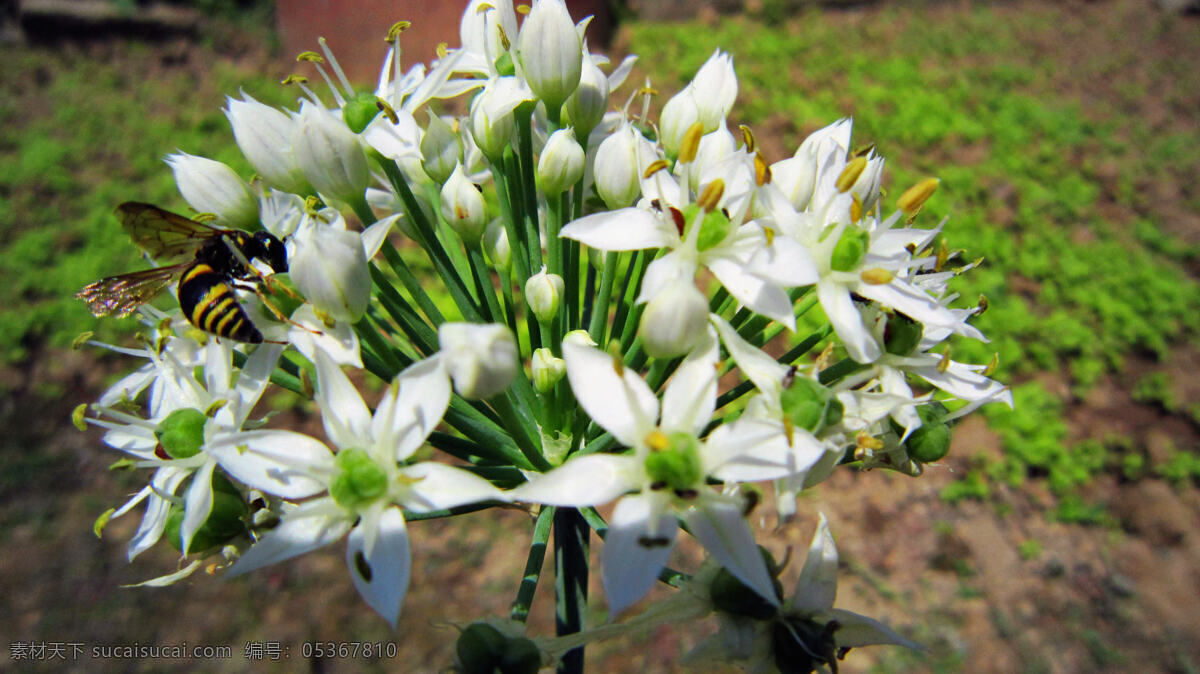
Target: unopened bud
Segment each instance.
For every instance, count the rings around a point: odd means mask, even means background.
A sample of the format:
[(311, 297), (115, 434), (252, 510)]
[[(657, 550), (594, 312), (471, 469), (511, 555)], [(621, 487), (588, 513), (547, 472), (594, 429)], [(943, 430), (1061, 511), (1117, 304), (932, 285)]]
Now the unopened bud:
[(565, 286), (563, 278), (556, 274), (547, 273), (545, 265), (540, 272), (529, 277), (524, 288), (526, 302), (539, 321), (548, 322), (557, 314)]
[(534, 351), (531, 360), (531, 366), (534, 388), (541, 393), (546, 393), (552, 390), (557, 383), (562, 379), (566, 372), (564, 360), (553, 355), (550, 349), (543, 347)]

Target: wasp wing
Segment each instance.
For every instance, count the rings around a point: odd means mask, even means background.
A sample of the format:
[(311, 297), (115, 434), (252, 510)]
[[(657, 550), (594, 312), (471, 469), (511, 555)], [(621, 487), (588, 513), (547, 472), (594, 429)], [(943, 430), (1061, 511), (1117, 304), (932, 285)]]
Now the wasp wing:
[(76, 298), (84, 301), (95, 316), (114, 315), (118, 317), (124, 317), (159, 294), (192, 263), (185, 263), (161, 267), (104, 278), (89, 284), (76, 294)]
[(157, 262), (180, 262), (193, 257), (205, 241), (229, 231), (192, 220), (150, 204), (135, 202), (127, 202), (120, 205), (115, 212), (123, 227), (135, 243)]

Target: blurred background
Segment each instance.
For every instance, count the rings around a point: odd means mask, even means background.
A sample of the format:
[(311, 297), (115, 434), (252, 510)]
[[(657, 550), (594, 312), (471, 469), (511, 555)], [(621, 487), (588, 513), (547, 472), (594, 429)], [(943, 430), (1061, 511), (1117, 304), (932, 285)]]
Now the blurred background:
[[(1189, 1), (1113, 0), (1041, 2), (737, 0), (597, 2), (570, 3), (574, 17), (597, 14), (589, 33), (592, 49), (642, 57), (614, 106), (648, 77), (665, 103), (717, 47), (733, 53), (741, 91), (730, 121), (752, 127), (769, 162), (785, 158), (810, 131), (853, 115), (856, 146), (874, 143), (888, 162), (884, 188), (895, 194), (927, 175), (943, 179), (920, 221), (929, 227), (948, 215), (947, 239), (985, 262), (957, 287), (969, 304), (984, 293), (991, 309), (976, 321), (993, 342), (956, 346), (955, 360), (983, 363), (999, 353), (998, 379), (1012, 383), (1017, 409), (986, 409), (958, 427), (949, 459), (916, 480), (895, 473), (843, 471), (805, 496), (796, 522), (776, 528), (768, 511), (762, 542), (781, 559), (789, 548), (802, 556), (820, 511), (829, 516), (841, 555), (839, 606), (879, 618), (930, 649), (924, 654), (877, 648), (851, 652), (842, 671), (1198, 671), (1200, 665), (1200, 355), (1200, 18)], [(505, 615), (516, 590), (531, 524), (523, 513), (507, 510), (414, 525), (413, 583), (396, 632), (361, 603), (346, 575), (341, 544), (228, 583), (201, 573), (173, 589), (121, 588), (174, 570), (177, 554), (163, 544), (127, 565), (124, 550), (139, 516), (117, 519), (98, 540), (91, 523), (144, 484), (144, 475), (107, 470), (117, 455), (70, 425), (69, 414), (131, 367), (128, 359), (70, 345), (85, 330), (108, 342), (129, 343), (134, 321), (96, 321), (72, 295), (91, 279), (140, 267), (137, 253), (111, 215), (116, 204), (135, 199), (186, 212), (162, 157), (178, 150), (222, 160), (249, 177), (223, 114), (226, 96), (243, 90), (261, 101), (295, 108), (299, 92), (278, 84), (290, 72), (316, 77), (293, 59), (322, 35), (358, 81), (373, 84), (391, 22), (413, 21), (404, 38), (406, 64), (432, 59), (438, 43), (458, 44), (456, 4), (399, 1), (201, 0), (157, 4), (130, 0), (0, 0), (0, 444), (0, 670), (159, 671), (197, 667), (196, 661), (13, 661), (14, 643), (231, 646), (232, 658), (199, 665), (221, 671), (445, 671), (460, 623), (486, 615)], [(670, 671), (680, 654), (716, 628), (711, 619), (588, 648), (590, 671)], [(394, 642), (396, 659), (304, 659), (304, 641)], [(285, 423), (320, 434), (311, 403), (280, 393), (264, 403), (286, 412)], [(552, 634), (552, 597), (542, 595), (533, 606), (533, 631)], [(244, 647), (277, 643), (290, 657), (276, 661), (246, 659)], [(695, 569), (698, 550), (681, 545), (673, 566)], [(605, 616), (598, 583), (593, 583), (593, 621)]]

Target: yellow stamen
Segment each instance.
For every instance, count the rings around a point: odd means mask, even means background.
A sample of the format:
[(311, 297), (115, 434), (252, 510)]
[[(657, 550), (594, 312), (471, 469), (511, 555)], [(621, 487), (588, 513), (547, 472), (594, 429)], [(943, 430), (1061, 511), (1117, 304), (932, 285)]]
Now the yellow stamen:
[(290, 74), (281, 81), (281, 85), (304, 84), (308, 82), (307, 78), (301, 75), (295, 74)]
[(763, 228), (765, 239), (766, 237), (766, 243), (768, 247), (772, 246), (774, 238), (776, 233), (774, 229), (769, 227), (765, 227)]
[(755, 159), (755, 171), (756, 185), (761, 186), (772, 182), (772, 174), (770, 166), (766, 161), (761, 152), (756, 152)]
[(866, 157), (860, 156), (854, 159), (847, 164), (839, 176), (836, 182), (836, 187), (840, 192), (844, 193), (850, 190), (857, 181), (867, 166), (868, 161)]
[(515, 7), (516, 13), (523, 15), (528, 15), (531, 10), (530, 6), (525, 4), (520, 4)]
[(651, 451), (662, 451), (668, 449), (670, 445), (670, 441), (666, 434), (659, 430), (655, 429), (647, 434), (644, 439), (644, 442)]
[(948, 371), (951, 361), (949, 348), (947, 348), (936, 367), (937, 371), (941, 373), (944, 373)]
[(999, 357), (998, 352), (994, 353), (992, 358), (981, 374), (984, 376), (989, 376), (994, 373), (994, 372), (998, 366), (999, 361)]
[(906, 190), (898, 200), (898, 207), (907, 215), (915, 215), (935, 192), (940, 182), (939, 178), (926, 178)]
[(877, 451), (884, 448), (884, 443), (880, 440), (870, 435), (864, 431), (861, 431), (856, 438), (856, 446), (863, 449)]
[(856, 223), (860, 221), (862, 217), (863, 204), (857, 195), (852, 194), (852, 201), (850, 211), (851, 222)]
[(395, 110), (387, 102), (380, 98), (377, 98), (376, 104), (378, 108), (389, 120), (393, 125), (398, 124), (399, 120)]
[(890, 283), (895, 277), (894, 272), (881, 268), (870, 268), (862, 271), (860, 275), (861, 280), (866, 283), (872, 285), (882, 285)]
[(739, 125), (739, 128), (743, 134), (745, 146), (747, 152), (755, 152), (757, 146), (755, 137), (751, 129), (745, 125)]
[(321, 64), (325, 62), (322, 56), (313, 51), (304, 51), (297, 55), (296, 60), (298, 62), (307, 62)]
[(700, 122), (696, 122), (686, 131), (681, 142), (679, 154), (679, 161), (682, 163), (690, 163), (695, 160), (697, 154), (700, 141), (704, 134), (703, 124)]
[(87, 427), (85, 420), (86, 413), (88, 406), (86, 403), (82, 403), (73, 410), (71, 417), (73, 425), (80, 431), (85, 431)]
[(389, 43), (389, 44), (395, 41), (399, 36), (399, 35), (412, 26), (411, 22), (402, 20), (395, 23), (389, 28), (385, 41)]
[(643, 178), (647, 179), (659, 171), (669, 168), (669, 163), (664, 159), (659, 159), (648, 165), (643, 174)]
[(723, 180), (718, 177), (704, 187), (697, 199), (697, 205), (707, 212), (711, 212), (716, 210), (723, 195), (725, 187)]
[(90, 331), (87, 331), (77, 336), (74, 340), (71, 348), (75, 350), (81, 349), (87, 341), (90, 340), (94, 333)]
[(980, 294), (978, 304), (978, 310), (975, 315), (981, 315), (987, 311), (989, 304), (988, 300), (984, 294)]
[(439, 58), (443, 59), (447, 57), (448, 53), (448, 44), (445, 42), (439, 42), (436, 47), (435, 52)]

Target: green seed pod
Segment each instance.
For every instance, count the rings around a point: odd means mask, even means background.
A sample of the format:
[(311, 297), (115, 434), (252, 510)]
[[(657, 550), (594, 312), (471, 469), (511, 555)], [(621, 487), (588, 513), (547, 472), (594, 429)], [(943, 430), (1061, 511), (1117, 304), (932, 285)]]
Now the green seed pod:
[(181, 408), (171, 413), (162, 421), (154, 432), (159, 442), (170, 457), (176, 459), (182, 459), (194, 456), (200, 451), (204, 441), (204, 429), (207, 418), (204, 413), (193, 408)]
[(831, 390), (823, 386), (815, 380), (798, 375), (781, 393), (781, 405), (785, 416), (790, 419), (795, 427), (817, 433), (822, 429), (840, 422), (845, 408)]
[(900, 313), (895, 313), (887, 319), (884, 337), (886, 351), (892, 355), (909, 356), (919, 344), (923, 336), (923, 325), (907, 316)]
[(387, 486), (387, 477), (382, 467), (375, 463), (366, 451), (352, 448), (342, 450), (337, 454), (336, 461), (339, 471), (330, 482), (329, 492), (335, 502), (344, 507), (351, 508), (379, 497), (385, 493)]
[(905, 443), (909, 457), (914, 461), (921, 463), (928, 463), (940, 460), (946, 456), (949, 450), (952, 435), (949, 427), (943, 420), (947, 409), (939, 403), (928, 404), (916, 408), (923, 424), (910, 434)]
[(870, 234), (866, 231), (850, 225), (844, 230), (834, 248), (831, 259), (830, 266), (832, 270), (847, 272), (852, 271), (860, 265), (869, 247), (870, 241)]
[(506, 644), (506, 638), (494, 627), (485, 623), (473, 623), (465, 628), (460, 634), (455, 647), (457, 659), (460, 670), (463, 674), (494, 674), (500, 663)]
[[(232, 483), (220, 473), (214, 473), (212, 480), (213, 491), (212, 508), (208, 517), (195, 533), (185, 554), (201, 553), (219, 547), (238, 537), (247, 534), (245, 519), (249, 513), (248, 505)], [(182, 551), (181, 528), (185, 510), (179, 506), (172, 506), (167, 518), (163, 533), (164, 538), (176, 549)]]
[(653, 483), (660, 483), (675, 490), (695, 489), (704, 477), (698, 449), (698, 441), (692, 434), (676, 432), (666, 436), (667, 442), (665, 447), (649, 453), (645, 461), (645, 468)]
[(354, 133), (361, 133), (381, 111), (378, 105), (379, 100), (373, 93), (358, 93), (345, 103), (342, 110), (345, 123)]
[(500, 662), (498, 667), (501, 674), (536, 674), (540, 668), (542, 660), (541, 653), (537, 647), (530, 639), (523, 637), (514, 637), (507, 640), (501, 653)]

